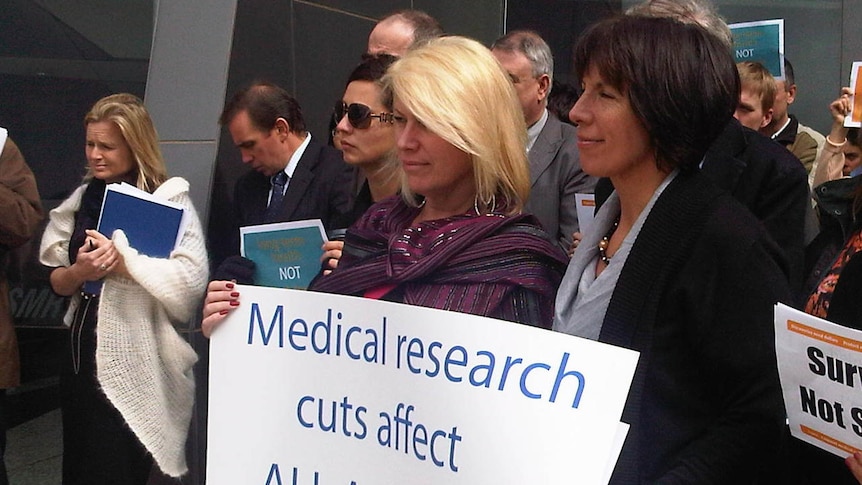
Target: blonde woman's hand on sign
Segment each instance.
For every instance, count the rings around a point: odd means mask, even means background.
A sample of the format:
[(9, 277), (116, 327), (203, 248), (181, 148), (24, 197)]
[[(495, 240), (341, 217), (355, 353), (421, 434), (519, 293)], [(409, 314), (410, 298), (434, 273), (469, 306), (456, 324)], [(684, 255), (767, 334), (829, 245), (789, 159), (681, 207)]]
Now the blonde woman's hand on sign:
[(240, 294), (237, 290), (233, 281), (216, 280), (209, 283), (203, 309), (203, 318), (201, 326), (203, 334), (206, 338), (210, 338), (212, 333), (230, 312), (237, 308), (240, 304), (239, 298)]

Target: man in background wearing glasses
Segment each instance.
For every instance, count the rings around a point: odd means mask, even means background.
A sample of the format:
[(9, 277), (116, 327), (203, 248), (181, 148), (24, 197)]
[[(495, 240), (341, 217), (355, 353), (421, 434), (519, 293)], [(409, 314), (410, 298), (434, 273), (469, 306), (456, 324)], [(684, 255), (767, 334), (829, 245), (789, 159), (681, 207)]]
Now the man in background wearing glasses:
[(530, 167), (531, 189), (524, 211), (535, 215), (542, 225), (550, 240), (566, 252), (570, 249), (573, 233), (579, 232), (575, 193), (593, 193), (595, 179), (581, 170), (577, 148), (576, 129), (560, 121), (547, 110), (547, 103), (553, 76), (553, 58), (549, 46), (539, 35), (531, 31), (520, 30), (511, 32), (495, 41), (491, 48), (492, 52), (511, 78), (523, 110), (527, 127), (527, 148)]

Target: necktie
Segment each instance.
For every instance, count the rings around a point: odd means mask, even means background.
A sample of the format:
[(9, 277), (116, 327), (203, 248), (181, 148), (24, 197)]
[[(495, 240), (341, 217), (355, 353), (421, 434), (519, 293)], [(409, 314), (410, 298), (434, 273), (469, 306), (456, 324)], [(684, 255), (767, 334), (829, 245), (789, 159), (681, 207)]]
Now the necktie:
[(270, 202), (264, 214), (264, 222), (276, 222), (277, 217), (284, 198), (285, 186), (290, 179), (284, 171), (279, 171), (277, 174), (271, 177), (271, 182), (272, 188)]

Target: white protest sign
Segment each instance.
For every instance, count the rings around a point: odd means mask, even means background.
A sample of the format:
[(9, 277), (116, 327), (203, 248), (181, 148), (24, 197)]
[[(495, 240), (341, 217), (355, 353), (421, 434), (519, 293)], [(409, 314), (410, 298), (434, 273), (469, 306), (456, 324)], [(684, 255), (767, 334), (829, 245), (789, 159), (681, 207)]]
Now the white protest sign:
[(615, 436), (637, 360), (636, 352), (553, 332), (476, 316), (359, 298), (262, 287), (238, 286), (242, 303), (212, 335), (210, 359), (207, 484), (317, 485), (529, 483), (602, 484), (605, 464), (613, 457)]
[(851, 68), (850, 83), (849, 85), (853, 91), (851, 98), (851, 112), (845, 117), (843, 126), (850, 128), (858, 128), (862, 127), (862, 95), (862, 78), (859, 74), (862, 69), (862, 62), (858, 61), (854, 61)]
[(781, 382), (791, 433), (795, 437), (844, 458), (862, 448), (862, 349), (862, 332), (840, 326), (779, 304), (775, 311), (776, 351)]
[(620, 455), (630, 428), (630, 425), (622, 422), (618, 424), (617, 431), (614, 439), (610, 458), (605, 465), (604, 475), (601, 483), (608, 484), (611, 478), (617, 462)]
[(589, 231), (594, 220), (595, 208), (596, 210), (595, 194), (580, 193), (575, 194), (576, 200), (576, 209), (579, 225), (579, 230), (583, 235)]

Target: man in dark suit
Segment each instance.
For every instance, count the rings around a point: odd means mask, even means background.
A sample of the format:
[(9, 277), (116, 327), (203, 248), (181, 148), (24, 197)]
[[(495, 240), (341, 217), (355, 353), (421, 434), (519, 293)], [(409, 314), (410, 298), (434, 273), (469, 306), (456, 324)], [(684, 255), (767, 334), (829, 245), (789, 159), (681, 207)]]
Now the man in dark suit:
[(547, 101), (553, 74), (553, 60), (550, 48), (536, 32), (520, 30), (510, 32), (493, 43), (492, 52), (512, 79), (524, 112), (527, 129), (527, 146), (531, 180), (531, 193), (525, 205), (524, 211), (535, 215), (552, 241), (566, 252), (570, 247), (573, 233), (579, 230), (575, 193), (592, 193), (596, 180), (581, 170), (577, 147), (576, 128), (561, 122), (547, 111)]
[(752, 130), (744, 127), (735, 120), (731, 120), (722, 133), (709, 148), (702, 164), (702, 172), (707, 175), (719, 186), (729, 192), (757, 217), (781, 248), (787, 261), (790, 286), (794, 293), (800, 289), (803, 277), (806, 213), (811, 210), (806, 172), (795, 156), (773, 141)]
[[(220, 123), (227, 126), (234, 143), (240, 150), (243, 162), (254, 169), (241, 177), (236, 184), (234, 194), (234, 213), (237, 230), (235, 236), (238, 251), (238, 227), (266, 223), (313, 219), (320, 219), (327, 231), (349, 210), (352, 172), (338, 151), (315, 140), (306, 130), (300, 107), (296, 100), (280, 87), (267, 83), (256, 83), (236, 93), (226, 106), (220, 118)], [(234, 257), (228, 259), (219, 269), (224, 269), (225, 265), (248, 264)], [(224, 272), (216, 270), (216, 280)]]
[(393, 12), (385, 16), (378, 21), (369, 36), (366, 54), (373, 56), (383, 54), (388, 54), (398, 57), (402, 56), (415, 44), (443, 35), (443, 29), (438, 21), (423, 11), (410, 9), (401, 9)]

